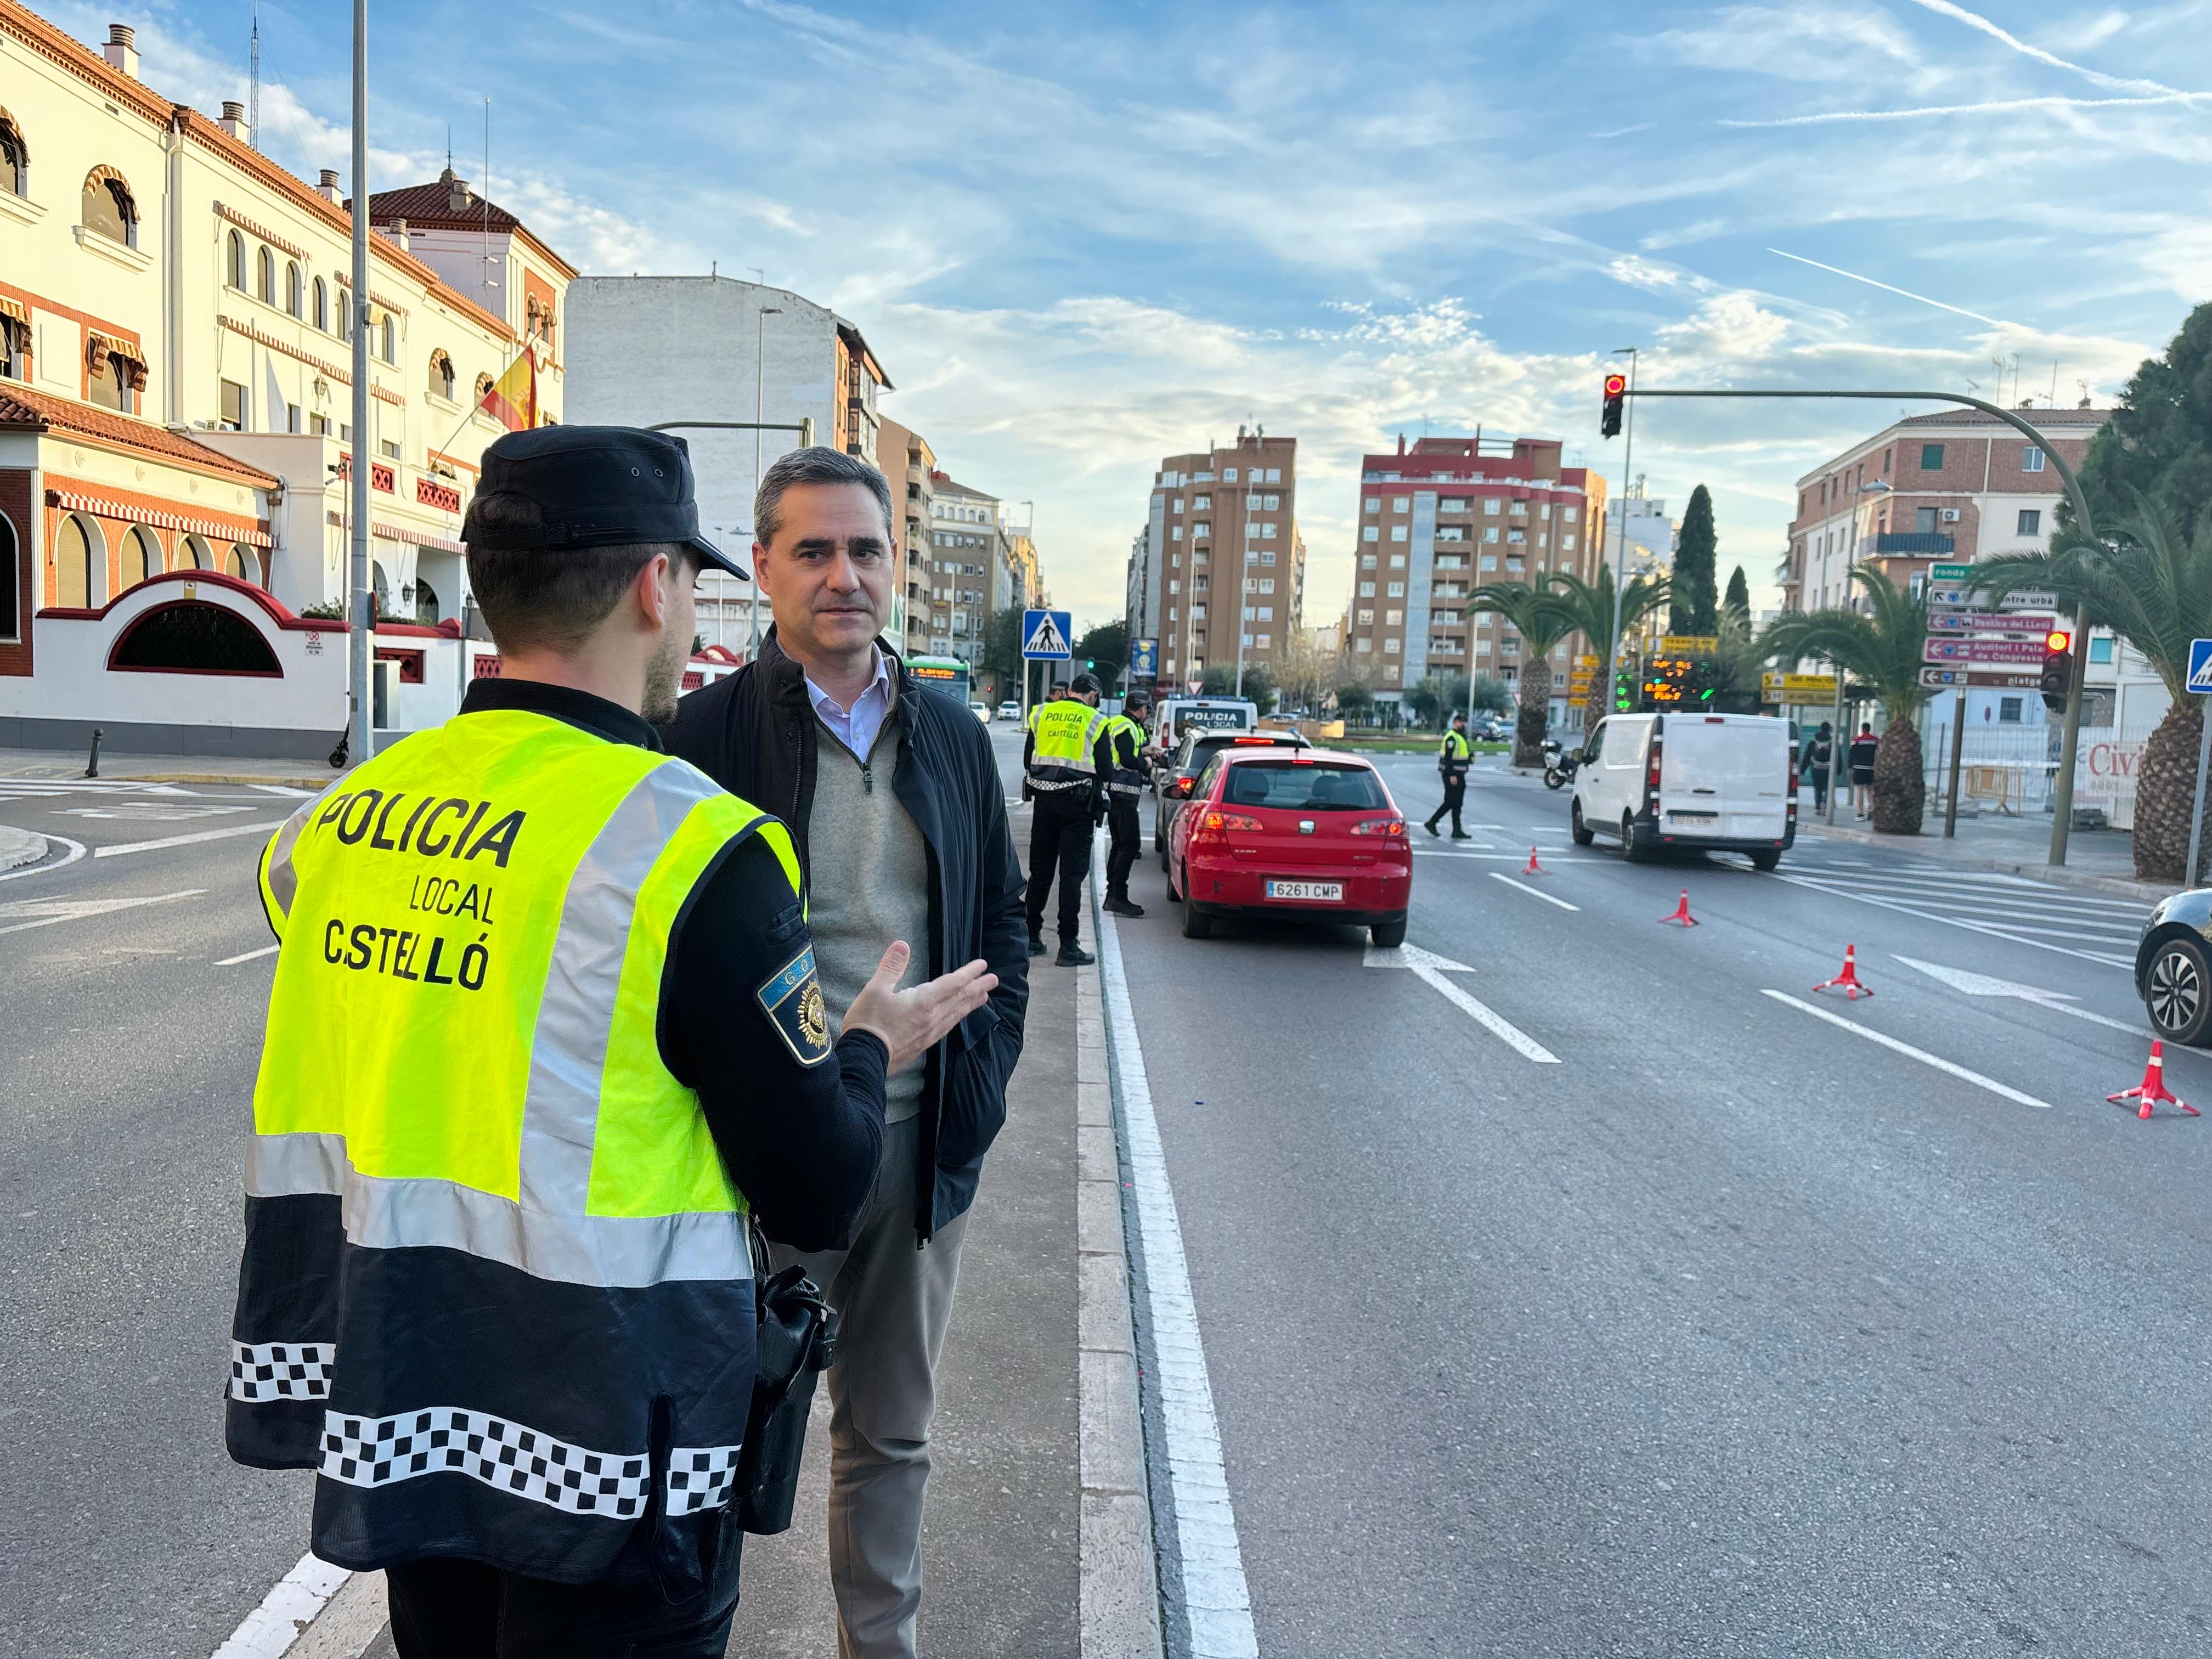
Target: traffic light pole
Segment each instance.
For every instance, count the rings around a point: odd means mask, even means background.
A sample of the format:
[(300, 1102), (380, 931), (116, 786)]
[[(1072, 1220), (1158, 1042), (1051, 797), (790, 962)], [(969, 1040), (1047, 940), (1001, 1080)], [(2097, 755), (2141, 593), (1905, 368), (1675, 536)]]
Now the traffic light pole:
[[(1636, 390), (1631, 383), (1626, 396), (1693, 398), (1838, 398), (1887, 401), (1928, 401), (1976, 409), (2015, 428), (2038, 447), (2061, 476), (2069, 501), (2085, 535), (2095, 538), (2093, 516), (2075, 471), (2044, 434), (2014, 411), (1965, 394), (1930, 391), (1766, 390)], [(2049, 846), (2049, 862), (2055, 866), (2065, 864), (2072, 810), (2073, 789), (2086, 670), (2087, 609), (2077, 608), (2074, 630), (2075, 652), (2063, 727), (2061, 753), (2054, 787), (2053, 823)]]
[[(1623, 653), (1621, 638), (1626, 576), (1626, 504), (1632, 478), (1633, 404), (1626, 405), (1621, 498), (1620, 507), (1620, 525), (1617, 546), (1611, 642), (1608, 654), (1607, 684), (1615, 687), (1614, 702), (1618, 705), (1617, 682)], [(1632, 347), (1625, 349), (1631, 361), (1625, 395), (1632, 398), (1635, 394), (1635, 375), (1638, 364), (1638, 349)]]

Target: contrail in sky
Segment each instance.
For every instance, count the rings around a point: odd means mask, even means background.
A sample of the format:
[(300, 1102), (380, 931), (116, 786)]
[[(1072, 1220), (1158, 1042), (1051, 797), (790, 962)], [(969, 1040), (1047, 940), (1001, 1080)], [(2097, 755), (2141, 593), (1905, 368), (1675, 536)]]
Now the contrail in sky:
[(1934, 307), (1981, 321), (1997, 327), (2016, 327), (2021, 325), (1945, 303), (1830, 264), (1770, 247), (1769, 252), (1781, 257), (1899, 295)]
[(2176, 93), (2148, 96), (2100, 99), (2041, 96), (1949, 106), (1923, 106), (1893, 110), (1844, 111), (1764, 119), (1721, 118), (1714, 125), (1737, 129), (1782, 128), (1845, 123), (1882, 122), (1989, 112), (2188, 105), (2212, 101), (2212, 93)]
[(2154, 82), (2112, 76), (2063, 58), (2019, 39), (1993, 21), (1949, 0), (1912, 0), (1913, 3), (1990, 35), (2013, 50), (2041, 63), (2081, 75), (2095, 84), (2117, 88), (2130, 88), (2157, 93), (2172, 94), (2176, 89)]

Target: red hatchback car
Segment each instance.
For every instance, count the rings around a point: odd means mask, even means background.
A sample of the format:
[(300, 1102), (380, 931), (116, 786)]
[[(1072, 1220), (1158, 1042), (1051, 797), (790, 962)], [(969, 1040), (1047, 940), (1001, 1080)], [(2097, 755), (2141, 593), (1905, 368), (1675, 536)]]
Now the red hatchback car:
[(1170, 828), (1168, 897), (1183, 902), (1183, 933), (1194, 939), (1209, 936), (1214, 918), (1239, 913), (1367, 926), (1376, 945), (1395, 946), (1404, 942), (1413, 866), (1406, 823), (1374, 766), (1358, 757), (1314, 750), (1231, 750), (1212, 761)]

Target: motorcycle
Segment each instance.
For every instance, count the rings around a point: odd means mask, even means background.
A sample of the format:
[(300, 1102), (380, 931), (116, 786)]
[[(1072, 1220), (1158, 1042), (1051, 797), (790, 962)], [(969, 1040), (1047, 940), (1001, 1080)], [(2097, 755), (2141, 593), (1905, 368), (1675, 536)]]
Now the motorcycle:
[(1572, 781), (1583, 760), (1582, 750), (1564, 750), (1558, 740), (1547, 738), (1541, 746), (1545, 762), (1544, 781), (1547, 787), (1557, 791)]

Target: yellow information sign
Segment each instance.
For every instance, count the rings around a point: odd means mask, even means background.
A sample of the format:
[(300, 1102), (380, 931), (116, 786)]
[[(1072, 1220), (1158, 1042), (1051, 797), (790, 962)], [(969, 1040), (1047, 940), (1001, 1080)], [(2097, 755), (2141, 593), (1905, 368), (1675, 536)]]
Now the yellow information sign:
[(1599, 658), (1595, 654), (1582, 654), (1576, 659), (1573, 665), (1576, 672), (1587, 674), (1595, 672), (1599, 665)]
[(1762, 675), (1762, 701), (1766, 702), (1795, 704), (1802, 703), (1832, 702), (1837, 691), (1837, 683), (1834, 675), (1780, 674), (1769, 672)]
[(1719, 648), (1718, 636), (1703, 635), (1665, 635), (1661, 641), (1661, 653), (1668, 656), (1691, 656), (1715, 653)]

